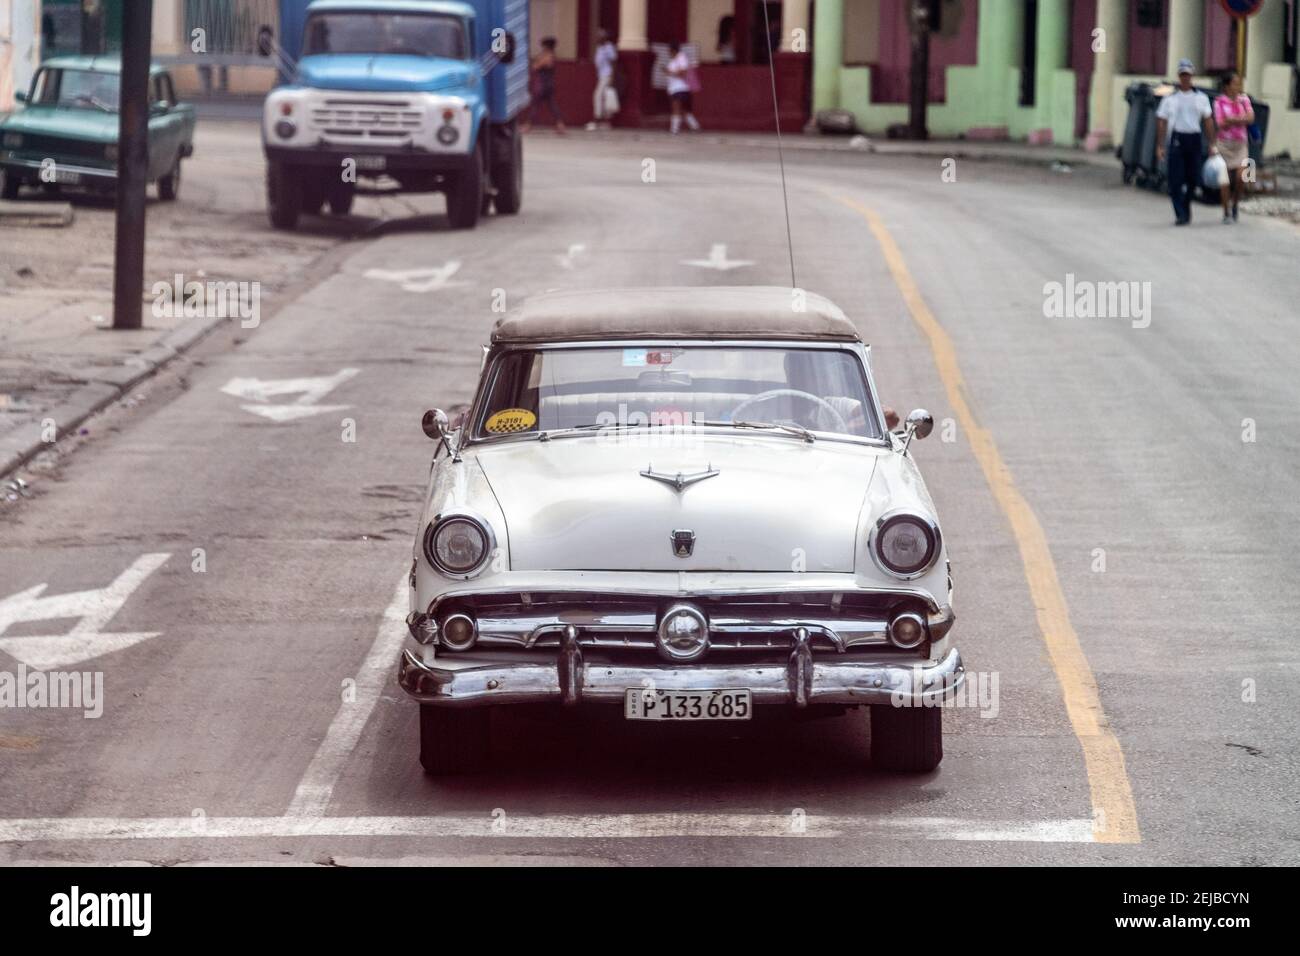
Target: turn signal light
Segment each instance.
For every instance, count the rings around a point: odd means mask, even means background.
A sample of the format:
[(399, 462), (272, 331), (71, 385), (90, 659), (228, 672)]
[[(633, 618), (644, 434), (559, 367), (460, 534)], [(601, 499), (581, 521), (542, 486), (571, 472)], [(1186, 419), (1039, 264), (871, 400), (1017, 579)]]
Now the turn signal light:
[(921, 645), (926, 637), (926, 630), (924, 622), (920, 615), (910, 611), (906, 611), (897, 614), (891, 619), (888, 628), (888, 636), (891, 643), (901, 649), (913, 649)]
[(475, 619), (463, 612), (455, 612), (448, 615), (443, 619), (440, 629), (442, 645), (452, 651), (464, 651), (472, 647), (477, 638), (477, 625)]

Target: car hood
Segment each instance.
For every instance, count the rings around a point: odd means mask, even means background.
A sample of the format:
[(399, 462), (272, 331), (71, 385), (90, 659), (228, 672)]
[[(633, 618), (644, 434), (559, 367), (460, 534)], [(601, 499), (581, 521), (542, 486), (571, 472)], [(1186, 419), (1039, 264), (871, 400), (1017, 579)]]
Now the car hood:
[(306, 87), (364, 92), (432, 92), (468, 85), (475, 66), (460, 61), (411, 55), (320, 54), (305, 57), (298, 63), (298, 81)]
[(62, 109), (51, 107), (28, 107), (11, 115), (1, 124), (5, 132), (14, 132), (106, 143), (117, 142), (119, 123), (119, 114), (87, 109)]
[[(591, 570), (808, 572), (853, 572), (860, 516), (879, 452), (871, 446), (825, 441), (809, 444), (793, 436), (698, 435), (688, 436), (582, 436), (481, 447), (476, 457), (505, 516), (511, 570)], [(680, 489), (640, 474), (651, 468), (662, 475), (693, 474), (713, 467), (719, 474)], [(674, 553), (671, 536), (678, 530), (694, 532), (693, 554), (684, 558)]]

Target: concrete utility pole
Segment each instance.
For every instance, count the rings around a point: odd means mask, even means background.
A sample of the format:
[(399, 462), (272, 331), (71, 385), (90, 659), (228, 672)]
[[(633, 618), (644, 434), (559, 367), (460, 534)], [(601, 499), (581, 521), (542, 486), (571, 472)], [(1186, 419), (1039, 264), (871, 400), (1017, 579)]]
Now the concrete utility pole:
[(928, 138), (926, 115), (928, 96), (928, 74), (930, 35), (934, 10), (932, 0), (912, 0), (910, 21), (911, 31), (910, 89), (909, 106), (909, 138), (913, 140), (924, 140)]
[(149, 103), (148, 90), (151, 49), (152, 0), (131, 0), (122, 5), (122, 46), (119, 115), (114, 276), (114, 329), (139, 329), (142, 324), (142, 301), (144, 278)]

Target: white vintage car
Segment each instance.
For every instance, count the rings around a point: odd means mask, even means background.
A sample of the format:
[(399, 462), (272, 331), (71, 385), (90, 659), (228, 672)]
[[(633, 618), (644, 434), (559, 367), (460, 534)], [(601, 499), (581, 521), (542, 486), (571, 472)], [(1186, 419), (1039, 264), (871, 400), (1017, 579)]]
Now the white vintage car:
[(872, 765), (895, 770), (931, 771), (942, 759), (941, 709), (965, 680), (961, 658), (952, 643), (951, 577), (935, 509), (908, 446), (933, 428), (928, 412), (913, 411), (902, 430), (890, 433), (870, 373), (869, 350), (842, 311), (822, 297), (786, 288), (646, 288), (536, 296), (496, 325), (473, 403), (454, 423), (439, 409), (425, 413), (424, 430), (437, 444), (411, 566), (409, 632), (399, 665), (399, 684), (421, 704), (421, 763), (433, 775), (474, 769), (488, 753), (490, 708), (531, 702), (617, 706), (630, 721), (748, 720), (757, 707), (781, 706), (828, 714), (870, 707)]

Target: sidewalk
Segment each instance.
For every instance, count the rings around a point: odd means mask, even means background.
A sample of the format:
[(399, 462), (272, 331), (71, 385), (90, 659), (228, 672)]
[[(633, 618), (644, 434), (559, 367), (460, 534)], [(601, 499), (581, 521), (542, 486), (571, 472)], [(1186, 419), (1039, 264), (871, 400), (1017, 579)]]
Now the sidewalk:
[(263, 173), (256, 125), (209, 122), (197, 129), (195, 157), (187, 161), (179, 201), (161, 203), (149, 187), (145, 277), (141, 294), (143, 329), (112, 330), (114, 208), (111, 200), (72, 195), (51, 199), (28, 189), (0, 215), (0, 244), (6, 251), (0, 266), (0, 477), (0, 505), (16, 491), (8, 486), (10, 473), (63, 437), (77, 432), (85, 419), (123, 397), (133, 387), (221, 324), (242, 322), (232, 309), (203, 308), (204, 316), (175, 317), (173, 309), (152, 309), (154, 283), (173, 284), (178, 273), (186, 281), (234, 282), (257, 291), (260, 316), (273, 310), (278, 292), (344, 235), (324, 227), (291, 235), (274, 233), (265, 219)]

